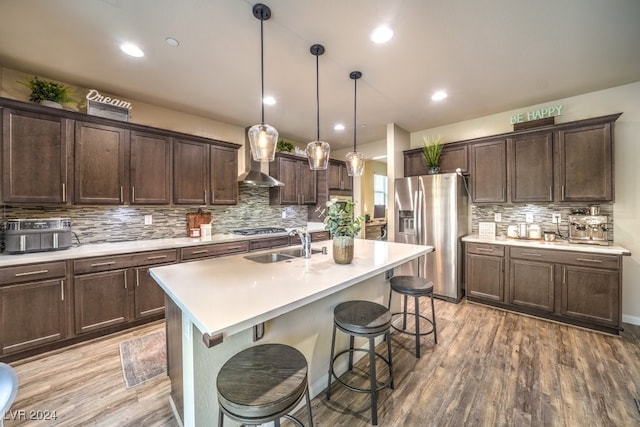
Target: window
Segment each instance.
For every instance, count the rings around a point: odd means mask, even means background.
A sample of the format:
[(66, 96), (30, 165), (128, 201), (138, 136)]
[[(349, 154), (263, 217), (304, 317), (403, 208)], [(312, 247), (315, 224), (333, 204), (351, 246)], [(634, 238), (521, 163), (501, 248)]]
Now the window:
[(388, 180), (387, 176), (383, 175), (373, 174), (374, 200), (374, 218), (384, 218), (386, 209), (387, 201), (387, 188)]

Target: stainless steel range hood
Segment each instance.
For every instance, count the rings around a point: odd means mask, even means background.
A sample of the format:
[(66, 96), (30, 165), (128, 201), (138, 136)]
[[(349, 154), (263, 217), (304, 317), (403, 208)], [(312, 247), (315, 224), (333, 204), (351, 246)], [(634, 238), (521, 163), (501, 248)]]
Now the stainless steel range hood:
[(250, 144), (247, 137), (247, 133), (245, 131), (245, 144), (244, 148), (245, 158), (245, 167), (247, 171), (239, 176), (238, 180), (240, 184), (245, 185), (259, 187), (280, 187), (284, 186), (284, 183), (268, 175), (269, 162), (258, 162), (252, 159)]

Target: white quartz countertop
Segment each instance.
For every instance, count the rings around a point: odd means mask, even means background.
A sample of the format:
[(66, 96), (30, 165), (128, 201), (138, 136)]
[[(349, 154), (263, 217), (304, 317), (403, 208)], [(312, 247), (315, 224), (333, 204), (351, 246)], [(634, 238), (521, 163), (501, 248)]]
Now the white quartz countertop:
[[(355, 239), (353, 263), (346, 265), (336, 264), (333, 260), (331, 242), (319, 242), (311, 247), (317, 249), (327, 245), (328, 254), (315, 253), (309, 259), (301, 258), (267, 264), (262, 264), (246, 259), (245, 254), (152, 268), (149, 273), (199, 330), (212, 336), (220, 334), (225, 336), (234, 334), (308, 304), (393, 268), (432, 251), (432, 247), (371, 240)], [(273, 249), (265, 252), (275, 252), (279, 250)]]
[[(0, 267), (15, 266), (27, 264), (75, 259), (99, 256), (104, 256), (147, 251), (169, 249), (175, 249), (217, 243), (252, 240), (272, 237), (287, 236), (287, 232), (245, 236), (233, 234), (216, 234), (206, 238), (191, 238), (187, 237), (177, 238), (156, 239), (94, 244), (85, 244), (64, 250), (19, 254), (0, 254)], [(324, 231), (324, 225), (320, 223), (308, 223), (306, 229), (310, 232)], [(288, 232), (294, 228), (285, 228)]]
[(468, 235), (462, 238), (462, 242), (483, 243), (513, 246), (530, 247), (544, 249), (562, 250), (579, 252), (618, 255), (629, 255), (632, 253), (625, 248), (614, 245), (607, 246), (584, 244), (577, 244), (569, 243), (565, 240), (557, 239), (552, 242), (545, 242), (543, 239), (539, 240), (517, 239), (511, 238), (481, 238), (475, 234), (473, 235)]

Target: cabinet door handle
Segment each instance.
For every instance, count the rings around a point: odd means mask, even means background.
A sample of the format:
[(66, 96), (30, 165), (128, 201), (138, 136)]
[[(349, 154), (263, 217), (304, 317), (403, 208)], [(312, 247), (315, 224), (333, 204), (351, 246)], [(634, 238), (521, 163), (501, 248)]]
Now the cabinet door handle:
[(578, 261), (581, 261), (595, 263), (602, 263), (603, 261), (598, 259), (580, 258), (580, 257), (575, 259)]
[(106, 262), (96, 263), (90, 264), (91, 267), (95, 267), (106, 266), (113, 265), (117, 262), (113, 261), (109, 261), (111, 262)]
[(561, 200), (562, 202), (565, 198), (565, 187), (563, 184), (561, 187)]
[(549, 186), (549, 197), (550, 201), (553, 201), (553, 195), (552, 186)]
[(563, 272), (562, 283), (564, 286), (566, 283), (566, 276), (567, 272), (566, 268), (563, 268)]
[(66, 199), (66, 184), (64, 183), (62, 183), (62, 201), (64, 202), (68, 201)]
[(132, 186), (132, 198), (131, 202), (134, 203), (135, 201), (135, 188), (136, 187)]
[(199, 250), (191, 252), (191, 254), (199, 254), (206, 253), (209, 251), (205, 249), (206, 250)]
[(123, 271), (124, 281), (124, 289), (128, 289), (127, 282), (127, 277), (126, 270)]
[(120, 203), (124, 203), (124, 197), (123, 190), (123, 186), (120, 186)]
[(167, 255), (157, 255), (155, 256), (151, 256), (147, 257), (147, 260), (154, 260), (167, 258)]
[(204, 204), (207, 204), (207, 190), (205, 190), (207, 189), (203, 190), (204, 200)]
[(64, 301), (64, 280), (61, 280), (60, 283), (61, 297), (61, 301)]
[(227, 247), (227, 251), (228, 250), (243, 249), (243, 246), (234, 246), (232, 247)]
[(16, 272), (15, 277), (20, 277), (33, 275), (42, 274), (48, 273), (50, 271), (47, 269), (43, 269), (45, 270), (40, 270), (25, 272), (17, 273)]
[(521, 255), (526, 256), (541, 257), (542, 255), (540, 253), (526, 252), (522, 252)]
[(477, 248), (475, 249), (479, 252), (486, 252), (493, 253), (493, 249), (487, 248)]
[(134, 270), (136, 271), (136, 287), (139, 287), (139, 269)]
[(215, 200), (215, 194), (213, 190), (211, 192), (210, 199), (210, 203), (213, 204)]

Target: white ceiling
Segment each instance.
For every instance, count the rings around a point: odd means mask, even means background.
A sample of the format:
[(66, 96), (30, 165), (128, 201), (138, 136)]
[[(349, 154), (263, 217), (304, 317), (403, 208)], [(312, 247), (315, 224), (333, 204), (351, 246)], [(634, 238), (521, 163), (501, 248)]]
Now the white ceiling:
[[(394, 123), (411, 132), (580, 94), (640, 80), (640, 0), (444, 0), (265, 0), (273, 15), (264, 25), (265, 63), (265, 94), (277, 97), (278, 105), (265, 107), (265, 121), (277, 128), (282, 136), (301, 143), (316, 139), (315, 58), (308, 50), (313, 43), (324, 44), (326, 51), (320, 58), (320, 136), (336, 149), (353, 145), (353, 82), (348, 73), (359, 69), (364, 75), (358, 82), (357, 142), (364, 143), (386, 138), (386, 124)], [(260, 21), (252, 15), (253, 0), (0, 0), (0, 64), (79, 86), (96, 88), (123, 98), (145, 101), (245, 127), (260, 122)], [(387, 45), (374, 45), (369, 39), (370, 30), (384, 22), (395, 28), (395, 37)], [(136, 42), (147, 54), (142, 60), (128, 57), (117, 48), (122, 41)], [(431, 102), (430, 95), (437, 89), (446, 89), (450, 97), (439, 103)], [(180, 40), (179, 48), (165, 44), (166, 36)], [(332, 129), (337, 121), (347, 127), (341, 134)]]

